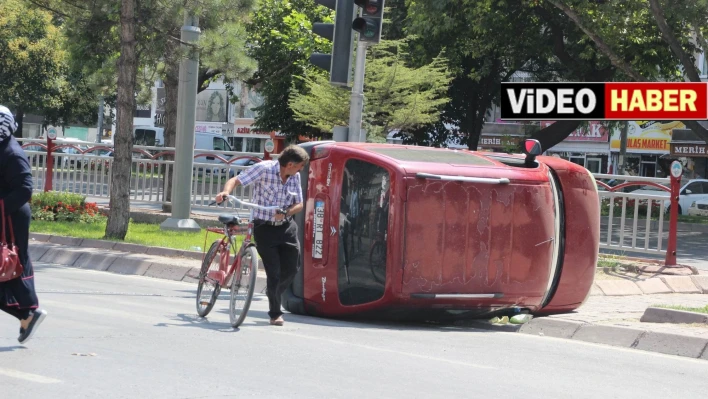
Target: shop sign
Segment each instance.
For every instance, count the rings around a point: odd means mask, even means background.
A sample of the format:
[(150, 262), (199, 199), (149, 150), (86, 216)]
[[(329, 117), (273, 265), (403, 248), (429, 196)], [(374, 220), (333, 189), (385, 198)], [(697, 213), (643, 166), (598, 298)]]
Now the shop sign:
[[(656, 153), (665, 154), (669, 152), (673, 129), (684, 129), (685, 125), (681, 122), (677, 121), (672, 121), (668, 122), (664, 121), (628, 121), (627, 152), (640, 153)], [(613, 129), (610, 145), (611, 151), (616, 152), (620, 151), (621, 136), (621, 127)]]
[(481, 135), (479, 140), (478, 147), (481, 148), (496, 148), (500, 149), (511, 146), (518, 146), (518, 145), (522, 137), (514, 136), (501, 136)]
[[(564, 141), (567, 142), (608, 142), (609, 138), (609, 131), (600, 121), (590, 121), (588, 126), (579, 128), (572, 132)], [(542, 129), (547, 127), (556, 122), (554, 121), (540, 121), (540, 128)]]
[(195, 132), (210, 133), (222, 134), (222, 128), (223, 124), (218, 122), (203, 122), (197, 121), (195, 124)]
[(688, 157), (708, 157), (708, 144), (686, 144), (672, 143), (670, 151), (671, 155), (677, 156)]

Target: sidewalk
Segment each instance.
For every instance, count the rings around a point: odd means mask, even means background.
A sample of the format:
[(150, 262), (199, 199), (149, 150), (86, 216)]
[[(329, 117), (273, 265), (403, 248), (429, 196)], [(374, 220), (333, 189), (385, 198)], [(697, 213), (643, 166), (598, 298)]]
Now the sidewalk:
[[(651, 278), (649, 283), (618, 279), (597, 279), (591, 295), (583, 306), (573, 313), (534, 318), (524, 325), (492, 325), (485, 321), (461, 322), (480, 328), (577, 340), (708, 360), (708, 324), (689, 324), (645, 323), (639, 321), (647, 307), (655, 305), (678, 305), (692, 307), (702, 307), (708, 304), (708, 275), (690, 276), (666, 276)], [(88, 240), (31, 233), (30, 256), (35, 261), (72, 267), (196, 283), (201, 263), (201, 252), (185, 251), (98, 240)], [(256, 288), (258, 293), (265, 290), (265, 273), (259, 269)]]

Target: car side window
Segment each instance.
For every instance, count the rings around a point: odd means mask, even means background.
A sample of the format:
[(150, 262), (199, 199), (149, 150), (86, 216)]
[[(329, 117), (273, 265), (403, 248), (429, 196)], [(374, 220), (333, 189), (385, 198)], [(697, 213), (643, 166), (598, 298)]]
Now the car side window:
[(387, 263), (387, 241), (390, 189), (390, 175), (387, 170), (379, 166), (360, 160), (351, 159), (346, 161), (344, 172), (342, 176), (342, 188), (340, 202), (338, 268), (339, 301), (344, 305), (357, 305), (372, 302), (382, 298), (384, 294)]
[(705, 191), (703, 191), (702, 183), (700, 182), (693, 182), (686, 187), (685, 194), (687, 194), (687, 191), (690, 190), (692, 195), (693, 194), (701, 194)]
[(226, 141), (222, 138), (218, 137), (214, 137), (213, 142), (213, 149), (217, 151), (228, 151), (226, 144)]
[(708, 194), (708, 182), (702, 182), (702, 193), (704, 194)]

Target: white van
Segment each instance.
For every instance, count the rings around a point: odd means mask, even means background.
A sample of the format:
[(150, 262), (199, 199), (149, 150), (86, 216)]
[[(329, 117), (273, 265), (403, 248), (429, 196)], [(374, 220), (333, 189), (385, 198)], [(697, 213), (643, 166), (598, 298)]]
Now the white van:
[[(210, 153), (218, 151), (224, 151), (229, 152), (233, 151), (231, 147), (221, 134), (215, 133), (195, 132), (195, 141), (194, 143), (195, 155), (202, 153)], [(164, 147), (164, 128), (149, 126), (134, 126), (134, 145)], [(199, 157), (194, 160), (195, 163), (223, 163), (211, 155), (205, 157)], [(230, 159), (232, 155), (220, 154), (222, 158)], [(212, 172), (208, 168), (206, 172)]]
[[(134, 126), (134, 145), (164, 147), (164, 128), (148, 126)], [(200, 150), (205, 152), (210, 151), (232, 151), (231, 147), (221, 134), (215, 133), (195, 132), (195, 141), (194, 146), (195, 150)]]

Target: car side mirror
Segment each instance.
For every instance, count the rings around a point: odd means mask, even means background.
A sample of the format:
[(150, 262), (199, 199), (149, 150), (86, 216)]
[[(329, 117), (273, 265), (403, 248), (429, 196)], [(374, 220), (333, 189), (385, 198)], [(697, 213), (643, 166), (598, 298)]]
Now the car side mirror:
[(539, 141), (534, 139), (525, 139), (524, 144), (523, 151), (526, 156), (525, 162), (527, 166), (532, 166), (535, 162), (535, 158), (543, 153), (541, 145)]
[(687, 195), (692, 194), (692, 190), (687, 189), (683, 192)]

